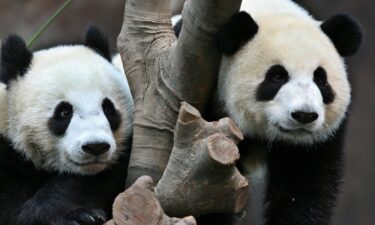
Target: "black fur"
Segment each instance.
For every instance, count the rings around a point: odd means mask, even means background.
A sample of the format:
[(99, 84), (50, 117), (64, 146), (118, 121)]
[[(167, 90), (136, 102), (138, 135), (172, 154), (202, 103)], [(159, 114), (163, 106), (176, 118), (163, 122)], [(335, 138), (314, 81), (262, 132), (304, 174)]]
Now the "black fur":
[(319, 67), (315, 70), (314, 75), (314, 81), (315, 83), (318, 87), (322, 95), (324, 104), (329, 104), (333, 102), (335, 98), (335, 94), (332, 88), (328, 82), (327, 80), (327, 76), (326, 72), (323, 67)]
[(210, 215), (205, 215), (197, 218), (197, 224), (200, 225), (242, 225), (245, 223), (243, 219), (239, 216), (235, 215), (221, 214), (208, 214)]
[(64, 135), (70, 123), (71, 119), (73, 115), (73, 107), (70, 103), (66, 102), (60, 102), (56, 107), (53, 115), (48, 121), (48, 127), (52, 133), (58, 136)]
[(114, 131), (118, 129), (121, 123), (121, 115), (115, 107), (111, 100), (110, 100), (107, 98), (106, 97), (103, 101), (102, 106), (104, 113), (106, 117), (109, 122), (112, 131)]
[(218, 38), (217, 43), (219, 50), (223, 52), (224, 54), (229, 56), (234, 54), (245, 44), (253, 38), (258, 31), (258, 26), (251, 16), (245, 12), (238, 12), (231, 18), (229, 22), (222, 27), (219, 31), (217, 37)]
[(256, 93), (256, 97), (257, 101), (269, 101), (273, 99), (276, 95), (282, 86), (289, 81), (289, 77), (288, 73), (284, 67), (280, 65), (275, 65), (270, 68), (267, 72), (264, 80), (259, 86)]
[(182, 28), (183, 20), (184, 19), (180, 19), (173, 27), (175, 33), (177, 38), (178, 38)]
[[(309, 146), (303, 145), (295, 145), (282, 142), (274, 142), (271, 144), (265, 140), (257, 140), (246, 138), (239, 146), (241, 154), (251, 154), (252, 146), (267, 146), (265, 150), (261, 155), (265, 155), (266, 164), (268, 169), (266, 190), (264, 204), (266, 208), (264, 213), (265, 225), (328, 225), (332, 216), (340, 190), (340, 186), (343, 182), (344, 154), (343, 149), (346, 121), (343, 122), (339, 129), (326, 141)], [(219, 224), (223, 225), (245, 225), (246, 221), (237, 215), (226, 214), (213, 214), (198, 218), (198, 225), (205, 225)], [(241, 159), (237, 166), (241, 171)], [(212, 118), (211, 119), (216, 120), (219, 118)]]
[(323, 23), (322, 22), (321, 28), (332, 41), (340, 55), (344, 57), (350, 56), (356, 53), (360, 46), (362, 41), (363, 34), (361, 26), (352, 18), (350, 16), (343, 14), (339, 14), (331, 17)]
[(345, 121), (340, 129), (328, 140), (322, 143), (318, 143), (311, 146), (296, 146), (284, 143), (273, 143), (268, 150), (267, 162), (268, 168), (268, 182), (265, 203), (267, 203), (265, 216), (267, 225), (328, 225), (337, 201), (340, 185), (343, 181), (343, 150)]
[(0, 81), (8, 85), (10, 81), (15, 79), (19, 76), (25, 75), (23, 74), (27, 72), (32, 60), (32, 53), (28, 49), (23, 39), (16, 35), (11, 35), (5, 39), (6, 40), (2, 43), (1, 52), (1, 62)]
[[(76, 224), (74, 221), (90, 225), (101, 224), (106, 220), (111, 218), (112, 204), (116, 196), (124, 190), (129, 154), (128, 149), (124, 151), (117, 164), (102, 172), (92, 176), (82, 176), (70, 174), (59, 174), (40, 170), (34, 167), (33, 163), (27, 160), (13, 149), (10, 142), (0, 136), (0, 178), (1, 182), (0, 189), (0, 224), (27, 225), (47, 225), (51, 224), (58, 225)], [(94, 221), (89, 221), (88, 214), (96, 220)]]
[[(227, 55), (232, 55), (236, 53), (245, 43), (249, 41), (254, 37), (258, 30), (258, 26), (249, 14), (245, 12), (239, 12), (232, 16), (230, 21), (226, 24), (218, 31), (217, 36), (216, 44), (220, 51)], [(183, 20), (181, 19), (175, 24), (173, 28), (178, 38), (181, 31)]]
[[(77, 224), (94, 225), (101, 224), (111, 217), (112, 205), (116, 196), (124, 190), (131, 143), (131, 136), (125, 141), (127, 148), (122, 150), (119, 160), (109, 168), (95, 175), (86, 176), (46, 171), (36, 167), (12, 146), (11, 142), (0, 135), (0, 224), (27, 225), (68, 225)], [(22, 39), (17, 36), (10, 36), (4, 43), (2, 47), (1, 81), (7, 84), (18, 75), (23, 75), (29, 68), (32, 58), (32, 53), (28, 51)], [(62, 102), (55, 108), (54, 115), (49, 120), (47, 126), (56, 135), (63, 135), (68, 127), (73, 113), (73, 106), (67, 102)], [(95, 28), (90, 28), (86, 36), (86, 44), (108, 60), (110, 59), (108, 43), (102, 34)], [(115, 123), (111, 127), (120, 125)]]
[(93, 25), (91, 25), (86, 32), (85, 45), (86, 46), (92, 49), (110, 62), (111, 62), (111, 57), (108, 39), (107, 38), (99, 28)]

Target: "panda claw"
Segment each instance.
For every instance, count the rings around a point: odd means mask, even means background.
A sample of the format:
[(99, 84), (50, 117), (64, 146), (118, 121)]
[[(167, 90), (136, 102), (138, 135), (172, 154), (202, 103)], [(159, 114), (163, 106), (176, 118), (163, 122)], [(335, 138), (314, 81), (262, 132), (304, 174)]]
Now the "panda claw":
[(69, 213), (65, 216), (64, 221), (61, 225), (101, 225), (106, 222), (107, 219), (104, 211), (100, 209), (93, 209), (79, 208)]

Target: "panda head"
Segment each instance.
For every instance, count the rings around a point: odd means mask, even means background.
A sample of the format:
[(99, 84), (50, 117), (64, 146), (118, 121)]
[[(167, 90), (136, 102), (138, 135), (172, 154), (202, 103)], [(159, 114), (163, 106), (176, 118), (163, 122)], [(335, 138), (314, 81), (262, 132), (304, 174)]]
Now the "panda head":
[(343, 58), (354, 54), (360, 46), (362, 35), (360, 26), (352, 19), (345, 15), (335, 15), (323, 23), (314, 20), (310, 17), (297, 19), (288, 15), (273, 16), (262, 18), (255, 22), (250, 15), (244, 12), (240, 12), (220, 31), (219, 46), (224, 53), (219, 78), (219, 97), (225, 104), (226, 110), (248, 136), (264, 137), (268, 140), (286, 141), (295, 144), (310, 144), (325, 140), (336, 131), (345, 116), (351, 97), (351, 91)]
[(97, 28), (91, 26), (86, 33), (86, 41), (84, 45), (60, 46), (31, 53), (21, 38), (15, 35), (8, 37), (2, 45), (1, 78), (3, 84), (1, 101), (5, 103), (6, 109), (2, 109), (1, 119), (5, 121), (1, 125), (3, 135), (11, 141), (15, 149), (32, 161), (36, 167), (44, 170), (82, 174), (94, 174), (103, 170), (113, 164), (122, 152), (125, 139), (129, 137), (131, 133), (133, 103), (126, 79), (121, 72), (112, 64), (107, 40)]

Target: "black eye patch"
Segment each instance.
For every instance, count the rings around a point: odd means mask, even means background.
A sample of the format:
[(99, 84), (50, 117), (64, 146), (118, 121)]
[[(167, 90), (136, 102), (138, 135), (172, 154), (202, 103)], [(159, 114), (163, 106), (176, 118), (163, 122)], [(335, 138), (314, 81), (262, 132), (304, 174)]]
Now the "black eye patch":
[(121, 122), (121, 115), (118, 110), (117, 111), (112, 101), (107, 98), (105, 98), (102, 103), (102, 105), (103, 111), (106, 117), (109, 122), (112, 131), (113, 131), (117, 130), (120, 126)]
[(333, 102), (335, 97), (334, 91), (333, 90), (329, 84), (327, 80), (327, 74), (324, 68), (320, 67), (319, 67), (315, 70), (314, 74), (314, 78), (313, 78), (315, 83), (319, 89), (323, 98), (323, 100), (324, 104), (328, 104)]
[(60, 102), (56, 107), (53, 115), (48, 121), (48, 127), (52, 133), (58, 136), (64, 135), (70, 123), (71, 119), (73, 115), (73, 106), (68, 102)]
[(276, 95), (282, 86), (289, 81), (289, 77), (288, 73), (284, 67), (280, 65), (274, 65), (266, 73), (264, 81), (259, 85), (256, 93), (256, 97), (257, 101), (271, 101)]

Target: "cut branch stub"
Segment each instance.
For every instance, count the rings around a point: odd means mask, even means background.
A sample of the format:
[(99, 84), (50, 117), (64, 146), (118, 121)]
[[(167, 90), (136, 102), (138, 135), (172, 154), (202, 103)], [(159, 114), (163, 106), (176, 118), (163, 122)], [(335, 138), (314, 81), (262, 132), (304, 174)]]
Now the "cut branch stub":
[(235, 163), (239, 158), (239, 153), (236, 145), (243, 137), (240, 131), (231, 120), (227, 118), (216, 122), (205, 122), (198, 111), (186, 103), (182, 103), (176, 127), (174, 142), (174, 147), (166, 169), (162, 177), (155, 188), (155, 192), (163, 208), (168, 215), (177, 216), (191, 215), (198, 216), (210, 213), (238, 213), (246, 204), (249, 187), (246, 178), (242, 176), (236, 168)]
[(128, 172), (127, 187), (139, 177), (146, 174), (152, 176), (155, 181), (159, 180), (168, 162), (173, 145), (173, 135), (181, 100), (188, 102), (202, 111), (214, 87), (221, 57), (215, 46), (215, 34), (223, 24), (227, 22), (233, 14), (239, 10), (241, 0), (191, 0), (185, 3), (183, 14), (184, 23), (178, 42), (175, 36), (171, 24), (170, 0), (127, 0), (125, 4), (124, 21), (122, 29), (118, 39), (118, 49), (121, 55), (125, 71), (133, 97), (135, 109), (133, 128), (133, 143)]
[(191, 216), (181, 219), (168, 217), (164, 212), (155, 196), (154, 190), (154, 185), (151, 177), (147, 176), (141, 176), (130, 188), (116, 197), (113, 207), (113, 219), (104, 225), (196, 225), (195, 219)]

